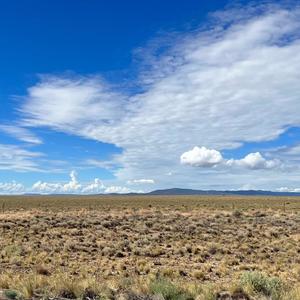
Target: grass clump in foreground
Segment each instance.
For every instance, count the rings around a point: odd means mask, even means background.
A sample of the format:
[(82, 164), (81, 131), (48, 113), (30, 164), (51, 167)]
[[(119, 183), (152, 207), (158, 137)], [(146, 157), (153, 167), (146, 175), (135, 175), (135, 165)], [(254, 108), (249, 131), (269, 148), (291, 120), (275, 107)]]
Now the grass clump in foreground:
[(276, 277), (270, 277), (262, 273), (258, 272), (247, 272), (242, 275), (241, 280), (241, 286), (251, 294), (256, 294), (267, 297), (273, 300), (277, 300), (282, 299), (286, 291), (286, 287), (280, 279)]
[(150, 282), (149, 288), (149, 292), (154, 295), (159, 295), (163, 297), (163, 299), (168, 300), (192, 300), (193, 296), (187, 291), (186, 291), (178, 286), (175, 285), (170, 281), (165, 278), (162, 277), (157, 279)]
[(7, 298), (11, 300), (15, 300), (19, 298), (19, 296), (18, 292), (17, 292), (13, 290), (6, 290), (4, 294)]

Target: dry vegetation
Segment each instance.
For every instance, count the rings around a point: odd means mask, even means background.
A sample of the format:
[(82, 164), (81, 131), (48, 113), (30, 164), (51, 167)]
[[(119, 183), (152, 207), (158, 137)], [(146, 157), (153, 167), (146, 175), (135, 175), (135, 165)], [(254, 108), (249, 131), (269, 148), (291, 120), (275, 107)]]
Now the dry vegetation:
[(203, 299), (300, 299), (300, 198), (216, 197), (160, 197), (156, 196), (122, 197), (109, 196), (89, 197), (47, 197), (28, 196), (24, 197), (0, 197), (0, 287), (2, 291), (0, 298), (41, 298), (51, 297), (93, 299), (97, 298), (116, 299), (164, 299), (168, 300)]

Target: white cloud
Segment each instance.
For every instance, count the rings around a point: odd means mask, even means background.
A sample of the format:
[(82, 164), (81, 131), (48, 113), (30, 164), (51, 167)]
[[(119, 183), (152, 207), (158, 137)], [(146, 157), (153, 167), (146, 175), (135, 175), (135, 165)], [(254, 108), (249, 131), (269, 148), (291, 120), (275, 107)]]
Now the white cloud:
[(112, 193), (123, 194), (134, 192), (138, 192), (136, 191), (134, 191), (126, 187), (118, 186), (110, 186), (106, 188), (104, 192), (108, 194)]
[[(199, 180), (201, 176), (201, 188), (210, 187), (220, 181), (226, 187), (235, 184), (239, 186), (258, 177), (250, 172), (251, 168), (262, 169), (271, 167), (272, 163), (264, 163), (257, 155), (245, 158), (239, 163), (245, 166), (243, 173), (232, 169), (224, 171), (217, 168), (209, 171), (198, 168), (186, 168), (178, 162), (178, 156), (195, 145), (205, 145), (209, 148), (222, 150), (236, 148), (247, 142), (260, 142), (275, 139), (290, 126), (300, 126), (300, 80), (300, 8), (295, 6), (290, 9), (276, 7), (256, 10), (228, 11), (220, 17), (211, 22), (208, 29), (199, 29), (175, 39), (173, 45), (159, 57), (151, 61), (151, 71), (142, 73), (141, 92), (129, 96), (124, 93), (114, 92), (114, 88), (98, 78), (45, 77), (36, 85), (29, 89), (21, 110), (24, 115), (24, 123), (28, 126), (43, 126), (92, 139), (114, 144), (123, 149), (122, 154), (114, 159), (122, 167), (114, 173), (119, 180), (125, 182), (134, 178), (154, 178), (163, 186), (183, 185), (191, 187), (199, 187)], [(270, 188), (275, 187), (278, 180), (284, 180), (287, 175), (276, 173), (274, 168), (267, 178), (260, 177), (261, 183)], [(165, 176), (171, 169), (173, 176)]]
[(124, 186), (106, 186), (99, 178), (95, 178), (93, 182), (89, 183), (82, 183), (78, 182), (77, 175), (75, 171), (71, 171), (70, 176), (70, 181), (67, 183), (55, 183), (43, 182), (39, 181), (33, 184), (33, 186), (27, 191), (42, 194), (97, 194), (118, 193), (123, 194), (133, 192), (142, 192), (140, 191), (136, 191)]
[(300, 145), (296, 144), (297, 145), (288, 146), (284, 146), (278, 147), (274, 149), (271, 151), (273, 155), (279, 155), (286, 158), (287, 159), (292, 159), (294, 160), (299, 158), (300, 154)]
[(272, 169), (277, 167), (281, 164), (279, 160), (275, 159), (271, 160), (267, 160), (258, 152), (254, 153), (251, 153), (246, 156), (242, 159), (238, 160), (231, 159), (226, 162), (226, 164), (230, 166), (234, 166), (234, 165), (243, 167), (254, 170), (263, 169)]
[(222, 163), (223, 159), (223, 158), (220, 152), (216, 150), (212, 149), (207, 149), (206, 147), (202, 147), (200, 148), (196, 146), (191, 150), (183, 153), (180, 158), (181, 163), (183, 164), (200, 167), (212, 167)]
[(36, 152), (21, 148), (21, 147), (16, 145), (12, 145), (0, 144), (0, 170), (4, 170), (25, 171), (41, 171), (36, 161), (36, 160), (44, 155), (42, 153)]
[(276, 190), (279, 192), (291, 192), (300, 193), (300, 188), (291, 188), (285, 187), (281, 187)]
[(78, 183), (77, 178), (76, 179), (77, 173), (75, 171), (71, 171), (70, 176), (71, 179), (67, 184), (63, 185), (63, 192), (67, 192), (65, 193), (72, 192), (76, 192), (80, 190), (81, 188), (81, 184)]
[(94, 126), (104, 125), (108, 126), (118, 121), (125, 112), (122, 108), (124, 99), (123, 95), (111, 91), (111, 88), (104, 81), (97, 77), (85, 77), (69, 78), (50, 76), (43, 76), (39, 84), (28, 89), (29, 96), (27, 98), (22, 110), (27, 120), (26, 124), (31, 126), (38, 125), (50, 126), (59, 129), (74, 131), (74, 124), (79, 130), (78, 134), (86, 135), (85, 131), (93, 130)]
[(41, 139), (36, 136), (30, 131), (28, 129), (13, 125), (0, 125), (0, 131), (1, 131), (7, 134), (16, 138), (17, 139), (27, 143), (36, 144), (41, 144), (43, 143)]
[(242, 190), (246, 191), (251, 190), (257, 190), (256, 186), (252, 184), (248, 184), (250, 183), (246, 184), (240, 187), (238, 190)]
[(105, 188), (104, 184), (103, 183), (100, 179), (96, 178), (93, 183), (91, 183), (83, 187), (81, 191), (84, 194), (94, 194), (103, 193), (103, 191)]
[(111, 169), (117, 168), (117, 163), (114, 161), (106, 161), (94, 159), (89, 159), (85, 161), (86, 164), (90, 166), (106, 169), (110, 170)]
[(51, 183), (39, 181), (35, 183), (34, 183), (31, 190), (34, 193), (48, 194), (52, 194), (61, 193), (62, 191), (62, 185), (57, 183)]
[(129, 184), (134, 184), (132, 185), (137, 184), (153, 184), (156, 182), (152, 179), (133, 179), (135, 180), (130, 180), (126, 182)]
[(82, 188), (81, 184), (79, 184), (76, 177), (76, 173), (75, 171), (71, 171), (70, 176), (70, 180), (69, 182), (64, 184), (60, 183), (52, 183), (37, 181), (32, 187), (32, 191), (44, 194), (63, 193), (63, 194), (74, 193), (80, 193)]
[(0, 194), (10, 194), (12, 195), (17, 194), (21, 194), (25, 192), (25, 188), (23, 184), (18, 183), (14, 181), (6, 183), (1, 183), (0, 181)]
[(227, 160), (223, 158), (222, 154), (218, 151), (213, 149), (208, 149), (205, 147), (200, 148), (196, 146), (192, 150), (185, 152), (181, 155), (180, 160), (182, 164), (196, 167), (209, 168), (214, 167), (220, 165), (231, 167), (240, 167), (254, 170), (265, 169), (272, 169), (280, 166), (281, 165), (280, 161), (276, 159), (272, 160), (268, 160), (263, 157), (259, 152), (247, 154), (244, 158), (238, 160), (236, 159), (231, 159)]

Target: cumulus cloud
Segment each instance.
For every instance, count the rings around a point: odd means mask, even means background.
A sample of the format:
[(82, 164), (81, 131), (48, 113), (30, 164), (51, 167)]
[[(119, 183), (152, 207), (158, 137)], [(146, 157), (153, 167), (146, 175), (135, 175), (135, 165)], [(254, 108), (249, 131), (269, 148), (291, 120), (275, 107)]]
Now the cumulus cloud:
[(218, 165), (233, 167), (233, 166), (246, 168), (254, 170), (263, 169), (272, 169), (277, 167), (280, 165), (280, 161), (276, 159), (272, 160), (268, 160), (263, 157), (259, 152), (251, 153), (247, 155), (243, 158), (238, 160), (236, 159), (231, 159), (227, 160), (223, 158), (222, 154), (218, 151), (213, 149), (208, 149), (205, 147), (200, 148), (196, 146), (192, 150), (185, 152), (181, 155), (180, 160), (182, 164), (197, 167), (214, 167)]
[(69, 191), (79, 191), (77, 190), (81, 189), (81, 185), (78, 183), (77, 178), (77, 173), (75, 171), (71, 171), (70, 175), (71, 181), (70, 179), (69, 183), (65, 184), (63, 187), (64, 191), (68, 192)]
[(280, 166), (280, 161), (276, 159), (271, 160), (267, 160), (258, 152), (254, 152), (256, 153), (251, 153), (246, 156), (242, 159), (238, 160), (231, 159), (226, 162), (227, 165), (232, 166), (236, 165), (237, 166), (243, 167), (254, 170), (263, 169), (272, 169), (277, 167)]
[(64, 184), (62, 183), (51, 183), (39, 181), (33, 184), (32, 188), (32, 192), (35, 192), (45, 194), (66, 194), (71, 193), (71, 194), (75, 193), (80, 193), (82, 189), (82, 185), (78, 183), (78, 182), (75, 171), (71, 171), (70, 176), (70, 180), (69, 182)]
[[(117, 160), (120, 168), (114, 172), (117, 178), (125, 182), (134, 178), (155, 178), (165, 186), (178, 184), (197, 187), (202, 173), (202, 187), (212, 185), (221, 176), (221, 180), (225, 185), (227, 180), (241, 186), (252, 175), (246, 170), (271, 168), (273, 162), (265, 162), (256, 154), (233, 164), (243, 165), (245, 170), (244, 174), (227, 173), (226, 180), (216, 167), (209, 173), (198, 168), (186, 170), (178, 161), (178, 155), (196, 145), (206, 145), (211, 149), (230, 149), (239, 147), (246, 142), (261, 142), (275, 139), (290, 126), (300, 126), (300, 81), (300, 8), (295, 5), (291, 7), (272, 7), (245, 9), (224, 12), (214, 17), (206, 28), (200, 28), (174, 39), (167, 51), (156, 51), (162, 54), (150, 61), (151, 68), (140, 75), (140, 92), (130, 95), (118, 91), (102, 79), (90, 77), (82, 77), (50, 76), (42, 77), (39, 83), (29, 88), (24, 100), (24, 104), (20, 109), (23, 115), (23, 126), (46, 126), (53, 129), (116, 145), (124, 150)], [(268, 186), (274, 186), (271, 180), (278, 180), (277, 174), (268, 177)], [(173, 176), (165, 176), (171, 169)]]
[(93, 183), (87, 184), (89, 185), (83, 186), (83, 187), (81, 191), (84, 194), (94, 194), (103, 193), (103, 191), (105, 188), (105, 187), (101, 180), (97, 178), (95, 178)]
[(93, 182), (89, 183), (79, 183), (76, 172), (71, 170), (70, 177), (70, 181), (66, 183), (52, 183), (39, 181), (33, 184), (33, 186), (28, 191), (35, 193), (44, 194), (97, 194), (118, 193), (123, 194), (133, 192), (139, 192), (124, 186), (106, 186), (99, 178), (95, 178)]
[(279, 192), (289, 192), (300, 193), (300, 188), (293, 188), (285, 187), (281, 187), (276, 190)]
[(39, 181), (35, 183), (34, 183), (31, 190), (34, 192), (44, 194), (52, 194), (61, 193), (62, 191), (62, 185), (57, 183), (51, 183)]
[(0, 181), (0, 194), (8, 194), (12, 195), (17, 194), (21, 194), (25, 192), (25, 190), (26, 190), (24, 185), (16, 182), (14, 181), (6, 183), (1, 183)]
[(1, 125), (0, 123), (0, 131), (1, 131), (9, 135), (14, 137), (19, 140), (27, 143), (36, 144), (41, 144), (43, 143), (42, 140), (32, 133), (32, 132), (25, 128), (13, 125)]
[(111, 193), (124, 194), (133, 192), (137, 192), (139, 191), (134, 191), (126, 187), (118, 186), (110, 186), (106, 188), (104, 192), (107, 193)]
[(191, 150), (183, 153), (180, 158), (181, 163), (183, 164), (200, 167), (212, 167), (222, 163), (223, 159), (223, 158), (220, 152), (216, 150), (212, 149), (207, 149), (206, 147), (202, 147), (200, 148), (196, 146)]

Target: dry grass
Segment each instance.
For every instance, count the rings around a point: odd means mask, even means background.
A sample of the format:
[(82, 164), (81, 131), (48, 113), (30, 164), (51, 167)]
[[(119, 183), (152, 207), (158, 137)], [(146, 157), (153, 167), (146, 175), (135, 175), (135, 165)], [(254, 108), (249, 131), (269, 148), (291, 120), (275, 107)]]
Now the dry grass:
[[(216, 299), (218, 292), (225, 290), (232, 295), (240, 288), (247, 290), (247, 294), (255, 299), (299, 299), (300, 266), (300, 198), (256, 197), (157, 197), (152, 196), (118, 197), (114, 196), (100, 197), (47, 197), (28, 196), (24, 197), (1, 197), (0, 202), (0, 288), (15, 290), (26, 298), (51, 294), (67, 298), (84, 298), (86, 294), (104, 295), (109, 298), (116, 298), (115, 291), (130, 289), (136, 293), (152, 293), (153, 279), (166, 278), (185, 288), (184, 292), (178, 291), (173, 293), (172, 299), (196, 298), (201, 299)], [(257, 290), (253, 283), (269, 285), (279, 279), (280, 295), (274, 296), (273, 286)], [(267, 288), (272, 289), (272, 296), (263, 293)], [(231, 299), (224, 294), (219, 294), (219, 299)], [(293, 296), (284, 293), (292, 290)], [(265, 278), (276, 277), (274, 281)], [(258, 277), (263, 272), (265, 277)]]

